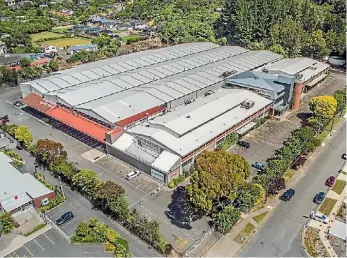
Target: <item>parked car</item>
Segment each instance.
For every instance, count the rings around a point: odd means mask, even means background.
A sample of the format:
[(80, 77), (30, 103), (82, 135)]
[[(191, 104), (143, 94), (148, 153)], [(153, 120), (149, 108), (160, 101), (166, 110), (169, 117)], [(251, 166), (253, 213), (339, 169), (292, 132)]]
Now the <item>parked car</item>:
[(23, 150), (23, 147), (18, 143), (17, 142), (16, 148), (19, 150)]
[(57, 225), (59, 226), (63, 225), (74, 217), (74, 214), (73, 213), (69, 211), (69, 212), (64, 213), (56, 222)]
[(330, 221), (330, 219), (326, 216), (320, 212), (316, 211), (311, 211), (310, 216), (310, 218), (316, 220), (325, 224), (328, 224)]
[(238, 141), (237, 144), (242, 147), (246, 148), (250, 148), (250, 143), (245, 141)]
[(291, 199), (295, 194), (295, 190), (293, 189), (288, 189), (287, 191), (283, 193), (283, 194), (280, 198), (281, 200), (286, 201), (290, 201)]
[(253, 167), (260, 170), (264, 170), (266, 166), (262, 163), (260, 162), (256, 162), (252, 164), (252, 168)]
[(126, 175), (126, 179), (129, 180), (130, 180), (136, 177), (140, 174), (140, 171), (136, 170), (135, 170), (131, 172)]
[(313, 202), (317, 204), (321, 204), (323, 201), (325, 197), (325, 193), (324, 192), (320, 192), (314, 197)]
[(334, 182), (335, 184), (335, 177), (334, 176), (330, 176), (329, 179), (328, 177), (325, 183), (325, 185), (330, 187), (333, 186)]
[(342, 158), (346, 160), (346, 153), (343, 153)]

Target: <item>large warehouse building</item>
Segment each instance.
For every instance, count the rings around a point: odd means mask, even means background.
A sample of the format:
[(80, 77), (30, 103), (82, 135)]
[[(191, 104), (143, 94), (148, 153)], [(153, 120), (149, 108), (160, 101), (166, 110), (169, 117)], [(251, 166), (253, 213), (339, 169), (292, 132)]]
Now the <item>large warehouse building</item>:
[(164, 182), (179, 174), (193, 162), (195, 156), (206, 148), (214, 148), (232, 131), (239, 130), (258, 117), (266, 115), (271, 107), (273, 101), (244, 89), (221, 89), (230, 77), (248, 71), (268, 66), (282, 59), (280, 55), (267, 51), (251, 51), (235, 46), (221, 46), (211, 43), (190, 43), (136, 53), (81, 65), (58, 73), (50, 77), (20, 84), (24, 102), (35, 109), (105, 144), (108, 152)]

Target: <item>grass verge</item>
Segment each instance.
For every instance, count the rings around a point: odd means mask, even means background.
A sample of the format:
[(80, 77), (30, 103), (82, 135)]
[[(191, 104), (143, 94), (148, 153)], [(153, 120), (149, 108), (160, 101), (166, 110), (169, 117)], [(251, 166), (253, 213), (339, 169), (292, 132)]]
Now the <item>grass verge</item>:
[(234, 241), (241, 244), (245, 243), (245, 242), (251, 235), (254, 231), (256, 227), (251, 223), (249, 221), (246, 225), (239, 233), (235, 238)]
[(337, 194), (341, 194), (346, 185), (346, 181), (344, 180), (336, 180), (336, 181), (332, 188), (332, 191), (336, 192)]
[(267, 211), (265, 212), (264, 212), (253, 217), (253, 221), (254, 220), (259, 224), (264, 218), (268, 213), (268, 211)]
[(326, 198), (321, 206), (319, 207), (319, 211), (325, 215), (328, 216), (330, 215), (331, 211), (336, 203), (337, 201), (336, 199), (328, 198)]
[(292, 169), (289, 169), (284, 173), (283, 178), (285, 179), (285, 183), (286, 182), (292, 178), (296, 171)]

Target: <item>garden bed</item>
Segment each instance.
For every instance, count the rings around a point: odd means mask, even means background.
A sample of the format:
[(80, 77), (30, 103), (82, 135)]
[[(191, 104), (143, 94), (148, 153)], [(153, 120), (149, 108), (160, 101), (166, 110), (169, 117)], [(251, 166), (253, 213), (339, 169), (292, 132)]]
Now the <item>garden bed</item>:
[(319, 229), (308, 227), (304, 233), (303, 237), (304, 239), (304, 246), (306, 250), (311, 257), (330, 257), (330, 256), (319, 236)]

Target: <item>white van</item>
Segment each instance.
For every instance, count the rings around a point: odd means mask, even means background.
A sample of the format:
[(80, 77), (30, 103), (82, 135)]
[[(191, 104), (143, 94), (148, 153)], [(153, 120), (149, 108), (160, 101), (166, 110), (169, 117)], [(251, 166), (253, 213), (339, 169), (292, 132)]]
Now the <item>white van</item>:
[(326, 216), (320, 212), (316, 211), (311, 211), (310, 217), (312, 218), (310, 219), (313, 219), (317, 221), (322, 222), (325, 224), (328, 224), (330, 221), (330, 219)]

